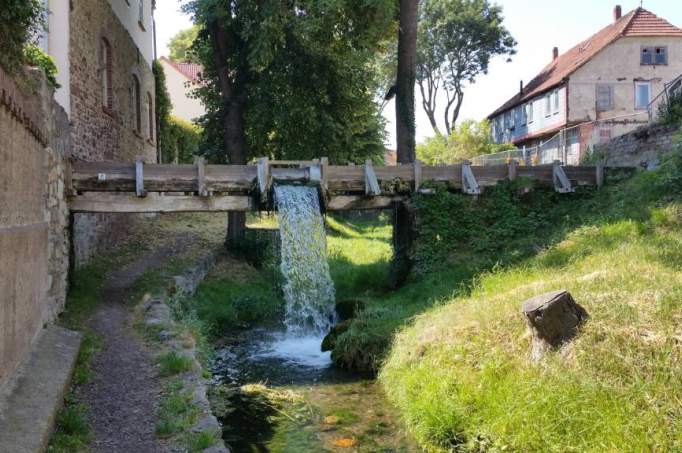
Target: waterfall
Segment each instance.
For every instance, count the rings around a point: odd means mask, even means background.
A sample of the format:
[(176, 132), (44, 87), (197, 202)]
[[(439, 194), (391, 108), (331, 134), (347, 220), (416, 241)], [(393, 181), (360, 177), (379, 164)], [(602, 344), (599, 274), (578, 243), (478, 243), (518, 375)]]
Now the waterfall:
[(317, 189), (313, 187), (286, 185), (275, 185), (275, 199), (278, 210), (281, 245), (281, 269), (284, 279), (284, 295), (286, 304), (285, 319), (287, 333), (296, 336), (324, 335), (328, 332), (334, 321), (335, 315), (334, 309), (335, 291), (330, 275), (327, 257), (325, 228), (321, 213)]

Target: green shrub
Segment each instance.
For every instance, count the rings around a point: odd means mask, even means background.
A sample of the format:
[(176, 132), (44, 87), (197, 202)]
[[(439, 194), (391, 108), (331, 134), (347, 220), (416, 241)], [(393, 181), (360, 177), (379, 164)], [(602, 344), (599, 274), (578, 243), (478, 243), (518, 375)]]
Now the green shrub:
[(31, 66), (40, 68), (45, 74), (48, 86), (56, 89), (61, 86), (57, 83), (56, 76), (58, 71), (53, 58), (46, 53), (40, 48), (33, 44), (28, 44), (24, 50), (24, 63)]
[(24, 47), (43, 31), (45, 24), (45, 12), (42, 0), (4, 0), (0, 12), (0, 43), (2, 43), (0, 50), (0, 66), (10, 73), (16, 72), (24, 62)]
[(679, 89), (668, 96), (666, 101), (659, 105), (659, 120), (662, 124), (673, 125), (682, 125), (682, 89)]

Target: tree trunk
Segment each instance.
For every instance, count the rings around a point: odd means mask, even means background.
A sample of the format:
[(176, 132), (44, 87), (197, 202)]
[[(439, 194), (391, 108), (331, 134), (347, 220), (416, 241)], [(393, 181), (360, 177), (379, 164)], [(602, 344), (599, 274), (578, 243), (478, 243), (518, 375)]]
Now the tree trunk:
[[(209, 24), (212, 41), (213, 57), (220, 83), (221, 94), (224, 106), (223, 129), (225, 150), (229, 163), (235, 165), (246, 165), (246, 155), (243, 117), (243, 98), (239, 81), (241, 75), (237, 74), (233, 79), (228, 63), (228, 44), (235, 44), (236, 37), (229, 33), (217, 19)], [(246, 218), (245, 213), (230, 211), (228, 215), (228, 222), (226, 240), (226, 247), (231, 248), (240, 243), (244, 235)]]
[(399, 163), (412, 163), (415, 159), (415, 108), (414, 97), (416, 73), (416, 52), (418, 9), (419, 0), (400, 0), (400, 17), (399, 30), (397, 84), (396, 109), (397, 159)]
[[(416, 129), (415, 124), (415, 104), (414, 99), (416, 72), (416, 52), (418, 9), (419, 0), (400, 0), (400, 19), (399, 34), (396, 109), (397, 159), (399, 163), (406, 164), (414, 162), (415, 156)], [(391, 286), (398, 287), (406, 280), (411, 268), (411, 257), (412, 241), (414, 233), (414, 217), (409, 206), (404, 203), (398, 203), (395, 209), (393, 235), (394, 255), (391, 276)]]

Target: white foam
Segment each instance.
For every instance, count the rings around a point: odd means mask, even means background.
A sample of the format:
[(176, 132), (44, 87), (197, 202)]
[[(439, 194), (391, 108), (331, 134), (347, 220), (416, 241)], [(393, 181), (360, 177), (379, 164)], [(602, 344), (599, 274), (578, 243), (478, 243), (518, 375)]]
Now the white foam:
[(297, 336), (282, 334), (275, 337), (272, 341), (264, 342), (260, 351), (252, 355), (252, 359), (277, 358), (282, 359), (288, 362), (315, 368), (325, 368), (331, 365), (331, 352), (321, 352), (321, 344), (324, 337), (318, 336)]

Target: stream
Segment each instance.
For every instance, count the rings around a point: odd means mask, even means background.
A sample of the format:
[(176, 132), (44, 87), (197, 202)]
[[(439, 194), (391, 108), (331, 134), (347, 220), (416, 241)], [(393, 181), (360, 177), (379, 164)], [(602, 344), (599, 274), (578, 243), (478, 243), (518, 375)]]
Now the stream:
[(225, 410), (218, 414), (223, 427), (223, 437), (234, 453), (259, 452), (413, 452), (420, 451), (405, 432), (396, 412), (385, 399), (379, 385), (372, 376), (346, 371), (333, 366), (328, 353), (319, 353), (321, 338), (310, 337), (291, 340), (283, 330), (255, 329), (229, 339), (226, 345), (219, 349), (213, 362), (213, 379), (216, 388), (223, 389), (220, 400)]

